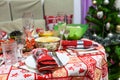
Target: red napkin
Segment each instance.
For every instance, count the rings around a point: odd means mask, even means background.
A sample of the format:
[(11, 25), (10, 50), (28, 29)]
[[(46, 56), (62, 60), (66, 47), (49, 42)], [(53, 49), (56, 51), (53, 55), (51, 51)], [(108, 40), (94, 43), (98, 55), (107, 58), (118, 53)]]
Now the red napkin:
[(48, 72), (49, 71), (50, 72), (56, 69), (54, 68), (58, 68), (57, 67), (50, 65), (52, 66), (42, 66), (42, 67), (39, 65), (37, 65), (37, 68), (39, 72), (43, 72), (47, 71)]
[(64, 49), (69, 48), (70, 47), (79, 49), (82, 48), (88, 48), (92, 46), (93, 44), (93, 42), (89, 40), (62, 40), (62, 45)]
[(42, 48), (38, 48), (36, 49), (35, 49), (32, 51), (35, 58), (37, 64), (37, 68), (40, 72), (45, 71), (50, 71), (56, 68), (57, 67), (58, 67), (57, 63), (56, 62), (48, 53), (47, 49)]
[(92, 45), (92, 42), (89, 40), (62, 40), (62, 46), (75, 46), (79, 45), (90, 46)]
[(43, 54), (36, 60), (37, 62), (37, 68), (40, 72), (47, 71), (47, 72), (50, 71), (54, 70), (57, 66), (58, 67), (57, 63), (55, 61), (52, 57), (47, 54)]
[(53, 58), (47, 54), (43, 54), (37, 59), (37, 63), (43, 65), (57, 65), (57, 64)]

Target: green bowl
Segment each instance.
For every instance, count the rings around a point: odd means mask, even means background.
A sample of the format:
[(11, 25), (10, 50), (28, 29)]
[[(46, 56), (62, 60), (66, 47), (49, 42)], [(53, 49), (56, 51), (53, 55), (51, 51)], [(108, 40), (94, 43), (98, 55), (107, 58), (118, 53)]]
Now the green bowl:
[(77, 40), (81, 39), (87, 30), (88, 29), (88, 25), (86, 24), (69, 24), (68, 23), (67, 28), (70, 32), (67, 39), (70, 40)]

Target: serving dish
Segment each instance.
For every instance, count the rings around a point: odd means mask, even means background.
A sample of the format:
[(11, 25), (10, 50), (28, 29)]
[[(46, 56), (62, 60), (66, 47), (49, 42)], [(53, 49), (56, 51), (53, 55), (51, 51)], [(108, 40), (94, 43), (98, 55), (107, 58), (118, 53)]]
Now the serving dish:
[(35, 39), (36, 43), (36, 46), (39, 48), (46, 48), (50, 51), (54, 51), (57, 50), (60, 44), (60, 38), (58, 37), (52, 37), (48, 36), (50, 37), (40, 37)]

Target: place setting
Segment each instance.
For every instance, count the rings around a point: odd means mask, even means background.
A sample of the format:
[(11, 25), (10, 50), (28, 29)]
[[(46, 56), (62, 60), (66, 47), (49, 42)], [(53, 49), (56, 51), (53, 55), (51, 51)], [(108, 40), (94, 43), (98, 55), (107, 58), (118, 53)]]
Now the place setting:
[[(60, 34), (59, 37), (54, 36), (54, 31), (45, 31), (41, 29), (39, 29), (39, 32), (37, 28), (37, 34), (40, 36), (37, 38), (35, 38), (36, 46), (37, 48), (32, 50), (31, 52), (32, 54), (26, 58), (25, 63), (27, 67), (31, 69), (36, 70), (36, 69), (42, 71), (43, 69), (43, 71), (47, 71), (47, 68), (49, 72), (49, 69), (54, 70), (55, 67), (55, 70), (58, 66), (58, 68), (61, 67), (66, 66), (70, 59), (69, 60), (69, 56), (77, 56), (85, 54), (93, 53), (93, 54), (99, 51), (97, 50), (93, 46), (93, 42), (89, 40), (83, 40), (85, 39), (81, 40), (70, 40), (68, 39), (70, 35), (71, 34), (71, 35), (75, 32), (71, 33), (70, 31), (70, 29), (69, 29), (63, 28), (65, 29), (61, 29), (59, 33)], [(46, 60), (44, 61), (43, 59), (43, 63), (38, 64), (36, 61), (38, 57), (42, 57), (43, 54), (45, 59), (46, 56)], [(41, 67), (40, 65), (40, 64), (45, 65)], [(49, 66), (51, 65), (55, 65), (56, 66)], [(49, 55), (50, 61), (48, 58)], [(42, 68), (37, 69), (39, 67), (40, 67)], [(30, 64), (35, 63), (32, 65)], [(73, 29), (73, 28), (71, 29), (72, 31)], [(76, 46), (81, 46), (79, 47)], [(45, 48), (45, 53), (44, 50)], [(72, 39), (71, 37), (70, 39)], [(44, 52), (44, 54), (42, 53)], [(48, 65), (49, 63), (50, 65)], [(42, 51), (43, 49), (43, 52)], [(30, 61), (32, 62), (29, 62)], [(53, 61), (53, 64), (52, 63)]]
[[(84, 28), (79, 25), (68, 25), (70, 24), (64, 25), (59, 25), (58, 23), (58, 30), (49, 30), (47, 31), (41, 28), (38, 28), (34, 29), (34, 27), (31, 28), (35, 31), (30, 32), (32, 31), (31, 30), (29, 27), (25, 28), (26, 25), (31, 26), (27, 23), (24, 27), (23, 25), (23, 32), (19, 31), (15, 31), (11, 32), (8, 36), (8, 40), (6, 41), (1, 42), (1, 46), (4, 58), (0, 58), (1, 63), (0, 64), (2, 68), (4, 64), (6, 66), (12, 66), (10, 67), (9, 67), (10, 73), (9, 75), (15, 74), (14, 73), (14, 71), (18, 71), (20, 75), (23, 74), (27, 74), (20, 71), (22, 70), (26, 70), (26, 72), (28, 71), (33, 77), (33, 74), (38, 77), (47, 77), (48, 74), (53, 75), (48, 77), (50, 78), (59, 77), (64, 77), (64, 76), (68, 77), (79, 76), (83, 76), (90, 73), (87, 73), (88, 68), (86, 68), (90, 65), (87, 63), (87, 66), (84, 61), (84, 60), (82, 60), (84, 57), (89, 56), (89, 58), (85, 60), (86, 62), (90, 62), (86, 60), (93, 58), (97, 61), (97, 58), (92, 56), (98, 56), (98, 58), (102, 58), (97, 54), (101, 55), (103, 48), (97, 43), (88, 39), (83, 38), (83, 36), (86, 30), (87, 30), (87, 26), (84, 27)], [(71, 72), (70, 66), (71, 67), (73, 68), (73, 71)], [(28, 34), (28, 30), (30, 33), (31, 34)], [(12, 79), (12, 77), (10, 76), (9, 77)], [(27, 28), (27, 33), (26, 31)]]

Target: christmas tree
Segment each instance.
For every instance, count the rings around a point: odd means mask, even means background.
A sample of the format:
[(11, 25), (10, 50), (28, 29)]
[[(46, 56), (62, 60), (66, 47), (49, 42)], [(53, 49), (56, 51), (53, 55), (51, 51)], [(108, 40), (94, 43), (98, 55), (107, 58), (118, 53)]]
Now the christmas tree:
[(119, 9), (115, 7), (115, 1), (117, 0), (94, 0), (92, 1), (93, 5), (89, 7), (89, 10), (86, 17), (86, 20), (89, 25), (89, 33), (85, 35), (86, 37), (96, 41), (101, 44), (105, 47), (106, 53), (108, 53), (108, 62), (109, 76), (109, 80), (118, 80), (116, 79), (120, 78), (120, 13)]

